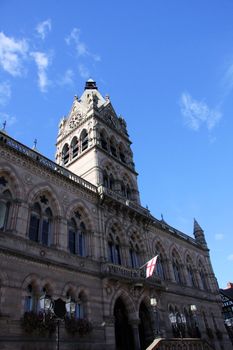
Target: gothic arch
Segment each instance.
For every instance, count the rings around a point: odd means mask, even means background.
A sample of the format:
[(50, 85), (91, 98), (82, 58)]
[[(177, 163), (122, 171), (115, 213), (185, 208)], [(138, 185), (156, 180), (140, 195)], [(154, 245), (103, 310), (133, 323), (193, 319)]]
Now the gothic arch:
[(108, 236), (108, 235), (112, 227), (117, 227), (119, 229), (118, 233), (118, 237), (120, 238), (122, 242), (125, 241), (125, 238), (119, 221), (117, 221), (115, 216), (110, 216), (112, 217), (109, 217), (105, 224), (105, 234), (107, 238)]
[(130, 319), (137, 319), (138, 315), (135, 305), (131, 296), (122, 288), (118, 290), (112, 298), (111, 302), (110, 303), (109, 315), (112, 316), (114, 315), (114, 307), (116, 302), (118, 298), (121, 298), (125, 306)]
[(183, 261), (182, 256), (177, 247), (176, 244), (172, 244), (169, 249), (169, 258), (171, 261), (174, 254), (174, 252), (176, 256), (178, 259), (180, 264), (183, 264)]
[(54, 192), (54, 190), (51, 186), (46, 183), (41, 183), (36, 186), (29, 192), (28, 197), (28, 201), (29, 205), (32, 204), (33, 204), (37, 197), (41, 194), (47, 194), (48, 197), (51, 198), (51, 206), (54, 211), (54, 214), (58, 215), (56, 216), (61, 216), (62, 212), (62, 209), (60, 204), (57, 198), (57, 196)]
[(39, 275), (32, 273), (34, 274), (30, 274), (25, 277), (21, 285), (21, 287), (24, 291), (26, 289), (28, 285), (33, 283), (36, 288), (38, 291), (38, 293), (41, 288), (41, 283)]
[(0, 166), (0, 176), (4, 176), (4, 175), (10, 179), (12, 185), (13, 185), (12, 189), (12, 193), (13, 197), (22, 198), (23, 198), (23, 194), (25, 194), (25, 187), (22, 181), (19, 181), (20, 177), (15, 169), (9, 164), (1, 163)]
[(89, 232), (93, 232), (95, 226), (94, 221), (90, 213), (90, 209), (87, 206), (85, 202), (79, 199), (79, 200), (74, 199), (69, 205), (66, 211), (66, 215), (65, 216), (67, 220), (69, 220), (74, 212), (74, 211), (78, 211), (80, 210), (84, 215), (84, 219), (86, 227), (87, 225), (87, 229)]

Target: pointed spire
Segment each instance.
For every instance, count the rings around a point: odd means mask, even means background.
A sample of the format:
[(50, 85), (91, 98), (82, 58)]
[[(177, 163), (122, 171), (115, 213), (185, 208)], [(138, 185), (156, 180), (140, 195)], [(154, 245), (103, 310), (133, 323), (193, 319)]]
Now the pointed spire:
[(194, 228), (193, 232), (196, 242), (204, 247), (206, 247), (207, 249), (207, 244), (205, 238), (204, 231), (199, 224), (195, 218), (194, 219)]

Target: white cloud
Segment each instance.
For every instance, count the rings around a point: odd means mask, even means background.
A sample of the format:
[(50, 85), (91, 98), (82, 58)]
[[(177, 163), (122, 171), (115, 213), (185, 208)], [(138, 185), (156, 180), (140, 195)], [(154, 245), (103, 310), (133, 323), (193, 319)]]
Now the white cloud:
[(181, 111), (181, 112), (185, 119), (185, 124), (190, 128), (196, 131), (198, 131), (201, 126), (204, 125), (206, 126), (208, 130), (210, 130), (214, 128), (217, 123), (218, 123), (222, 116), (221, 112), (216, 109), (210, 109), (207, 104), (201, 101), (194, 100), (188, 93), (182, 93), (180, 101)]
[(13, 39), (15, 38), (8, 37), (2, 32), (0, 32), (0, 66), (7, 72), (13, 76), (21, 76), (23, 72), (23, 66), (22, 62), (24, 58), (25, 58), (28, 51), (28, 45), (25, 39), (19, 40)]
[(227, 258), (227, 260), (232, 261), (233, 261), (233, 254), (230, 254)]
[(81, 64), (78, 66), (78, 69), (81, 77), (85, 79), (88, 79), (90, 77), (90, 73), (88, 69), (85, 65)]
[(63, 77), (58, 81), (58, 85), (71, 85), (73, 84), (74, 74), (72, 70), (71, 69), (67, 69)]
[(47, 76), (47, 68), (50, 62), (49, 61), (49, 56), (43, 52), (36, 51), (38, 52), (31, 52), (31, 55), (34, 59), (38, 69), (38, 85), (42, 93), (47, 91), (47, 88), (50, 83)]
[(48, 20), (38, 23), (37, 28), (36, 26), (36, 30), (40, 37), (44, 40), (46, 36), (51, 30), (51, 21), (49, 18)]
[(70, 34), (65, 40), (68, 45), (71, 45), (73, 42), (78, 56), (87, 56), (91, 58), (95, 61), (100, 61), (101, 59), (100, 55), (96, 54), (94, 54), (88, 50), (87, 45), (83, 42), (81, 41), (80, 36), (81, 32), (79, 28), (73, 28), (73, 29)]
[(9, 83), (7, 82), (4, 82), (0, 83), (0, 105), (6, 105), (11, 97), (11, 87)]
[(4, 122), (6, 122), (6, 130), (8, 126), (11, 126), (16, 123), (16, 118), (14, 116), (10, 116), (10, 115), (6, 113), (1, 113), (0, 111), (0, 119), (1, 129)]
[(215, 240), (219, 240), (217, 241), (222, 240), (224, 239), (224, 235), (222, 234), (215, 234)]

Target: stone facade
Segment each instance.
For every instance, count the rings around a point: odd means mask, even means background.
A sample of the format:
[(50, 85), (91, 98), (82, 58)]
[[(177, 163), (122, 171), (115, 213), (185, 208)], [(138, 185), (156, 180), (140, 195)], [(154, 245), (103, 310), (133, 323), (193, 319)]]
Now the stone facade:
[[(141, 206), (136, 174), (126, 123), (123, 118), (117, 116), (108, 97), (102, 97), (93, 81), (89, 80), (81, 98), (75, 97), (70, 114), (60, 122), (55, 163), (44, 157), (38, 152), (19, 143), (4, 132), (0, 134), (0, 349), (56, 349), (56, 336), (36, 332), (28, 333), (22, 323), (25, 313), (41, 314), (40, 297), (44, 295), (72, 302), (74, 307), (69, 313), (70, 319), (89, 320), (93, 330), (87, 334), (70, 334), (66, 329), (65, 322), (61, 321), (60, 338), (62, 349), (102, 349), (145, 349), (153, 340), (156, 333), (164, 338), (181, 337), (201, 337), (216, 349), (231, 349), (221, 313), (221, 301), (217, 282), (212, 268), (203, 230), (195, 220), (193, 238), (172, 227), (163, 220), (158, 220), (145, 208)], [(153, 277), (145, 279), (145, 269), (138, 268), (156, 254), (160, 255)], [(157, 300), (157, 306), (151, 306), (151, 297)]]

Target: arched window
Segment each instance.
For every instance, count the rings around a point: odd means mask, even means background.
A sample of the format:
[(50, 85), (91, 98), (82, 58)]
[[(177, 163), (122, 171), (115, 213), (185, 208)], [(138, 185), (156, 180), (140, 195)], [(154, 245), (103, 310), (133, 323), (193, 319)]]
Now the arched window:
[(163, 265), (163, 261), (161, 255), (159, 255), (156, 263), (156, 272), (159, 277), (163, 280), (165, 280), (165, 277)]
[(100, 132), (100, 144), (103, 149), (108, 150), (107, 139), (104, 132), (102, 132), (104, 131)]
[(36, 294), (35, 289), (32, 284), (30, 284), (27, 286), (26, 297), (25, 295), (24, 311), (26, 312), (30, 312), (32, 311), (37, 312), (38, 308), (38, 298)]
[(81, 134), (81, 141), (82, 151), (86, 150), (88, 147), (88, 134), (86, 130), (84, 129)]
[(109, 188), (112, 190), (114, 190), (114, 182), (115, 182), (112, 174), (110, 174), (109, 179)]
[(105, 169), (103, 172), (103, 187), (104, 185), (107, 189), (109, 186), (109, 180), (108, 175)]
[(201, 287), (200, 285), (201, 289), (206, 290), (208, 290), (208, 286), (206, 274), (204, 268), (202, 264), (200, 264), (199, 267), (199, 273), (201, 285)]
[(125, 151), (123, 146), (121, 144), (119, 147), (119, 152), (120, 160), (124, 163), (126, 163)]
[(10, 207), (12, 200), (11, 192), (8, 190), (4, 190), (1, 196), (0, 197), (0, 230), (6, 231), (5, 230), (7, 229), (7, 225), (9, 216)]
[(72, 139), (71, 146), (71, 157), (74, 158), (78, 156), (79, 148), (78, 144), (78, 140), (76, 136)]
[(115, 264), (121, 265), (121, 257), (120, 242), (119, 238), (116, 236), (116, 232), (114, 228), (112, 228), (111, 233), (109, 236), (108, 245), (108, 257), (109, 261)]
[(174, 276), (176, 283), (181, 284), (182, 284), (181, 269), (180, 264), (176, 255), (173, 252), (172, 259), (172, 264)]
[(110, 150), (111, 154), (115, 157), (117, 157), (117, 153), (115, 140), (112, 138), (111, 137), (110, 144)]
[(122, 183), (121, 186), (121, 191), (123, 196), (126, 197), (126, 188), (124, 183)]
[(138, 268), (139, 266), (140, 257), (139, 256), (139, 249), (137, 244), (133, 244), (131, 241), (130, 247), (130, 251), (129, 249), (130, 255), (130, 260), (132, 268)]
[(68, 144), (66, 144), (63, 146), (62, 153), (62, 160), (63, 164), (67, 164), (69, 161), (69, 148)]
[(187, 268), (188, 284), (189, 286), (194, 287), (196, 286), (196, 283), (194, 273), (192, 266), (191, 260), (189, 259), (187, 259), (187, 266), (186, 264)]
[(33, 241), (41, 243), (47, 246), (50, 245), (51, 241), (52, 222), (53, 216), (52, 212), (50, 208), (51, 207), (44, 207), (42, 211), (42, 207), (37, 201), (33, 206), (31, 211), (29, 227), (29, 239)]
[(85, 256), (86, 254), (85, 249), (86, 229), (85, 225), (81, 220), (81, 223), (79, 217), (73, 216), (68, 223), (68, 237), (69, 235), (68, 242), (68, 246), (71, 253), (81, 256)]
[(131, 199), (131, 191), (129, 186), (127, 183), (126, 190), (126, 197), (127, 199)]

